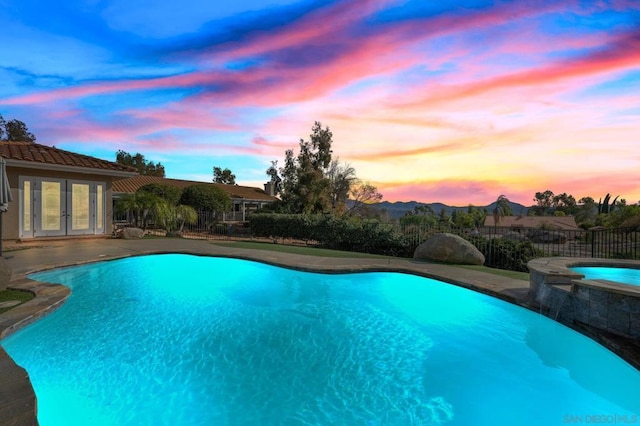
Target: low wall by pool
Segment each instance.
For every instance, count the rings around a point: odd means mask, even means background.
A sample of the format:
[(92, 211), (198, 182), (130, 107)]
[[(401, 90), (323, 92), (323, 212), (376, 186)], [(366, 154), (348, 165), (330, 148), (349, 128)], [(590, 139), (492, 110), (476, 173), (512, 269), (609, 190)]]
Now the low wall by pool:
[(640, 286), (629, 285), (605, 280), (587, 280), (585, 276), (570, 269), (571, 267), (588, 266), (602, 266), (640, 269), (640, 261), (609, 259), (571, 258), (557, 257), (553, 258), (541, 258), (530, 261), (528, 265), (530, 272), (530, 297), (539, 304), (541, 313), (558, 321), (570, 325), (584, 325), (635, 341), (640, 342)]

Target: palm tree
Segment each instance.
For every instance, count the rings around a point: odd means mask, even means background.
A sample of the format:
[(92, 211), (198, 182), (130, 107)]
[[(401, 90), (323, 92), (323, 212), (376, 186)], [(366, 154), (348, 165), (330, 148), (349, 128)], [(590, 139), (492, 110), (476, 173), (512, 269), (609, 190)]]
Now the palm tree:
[(154, 194), (139, 191), (135, 193), (124, 194), (116, 203), (116, 210), (121, 213), (129, 213), (132, 215), (135, 226), (141, 227), (142, 229), (146, 229), (149, 220), (155, 213), (158, 208), (158, 204), (165, 202)]
[(493, 210), (494, 226), (497, 227), (502, 217), (507, 216), (512, 214), (510, 206), (510, 203), (508, 199), (505, 195), (500, 195), (496, 201), (496, 205)]
[(136, 226), (146, 229), (149, 223), (161, 226), (169, 233), (177, 230), (181, 232), (185, 224), (192, 224), (197, 222), (198, 216), (196, 211), (192, 206), (174, 204), (172, 200), (166, 199), (148, 190), (139, 190), (134, 193), (124, 194), (121, 199), (117, 202), (116, 207), (117, 211), (121, 213), (129, 212), (131, 215)]
[(176, 230), (180, 233), (182, 232), (185, 224), (192, 224), (197, 223), (198, 215), (195, 209), (191, 206), (183, 205), (171, 206), (167, 205), (167, 208), (162, 211), (160, 221), (164, 226), (166, 231), (170, 233)]

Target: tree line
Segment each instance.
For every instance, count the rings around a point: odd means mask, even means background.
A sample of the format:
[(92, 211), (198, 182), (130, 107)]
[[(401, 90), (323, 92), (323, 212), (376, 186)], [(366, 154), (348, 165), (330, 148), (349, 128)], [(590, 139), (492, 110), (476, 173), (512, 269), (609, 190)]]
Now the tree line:
[[(640, 227), (640, 207), (638, 203), (631, 205), (624, 199), (607, 194), (596, 202), (591, 196), (583, 197), (577, 200), (571, 194), (563, 193), (555, 195), (550, 189), (540, 192), (536, 192), (533, 201), (537, 203), (528, 208), (527, 215), (532, 216), (574, 216), (577, 225), (584, 229), (588, 229), (597, 226), (610, 228), (619, 227)], [(465, 211), (455, 210), (450, 214), (444, 209), (437, 213), (428, 205), (417, 206), (413, 210), (408, 212), (399, 220), (404, 225), (419, 224), (430, 226), (453, 226), (463, 228), (476, 228), (484, 225), (487, 216), (493, 216), (493, 225), (498, 227), (503, 217), (513, 215), (506, 195), (499, 195), (492, 210), (478, 208), (470, 204)]]
[(494, 208), (490, 211), (486, 208), (480, 208), (469, 204), (466, 211), (460, 210), (454, 210), (450, 215), (444, 208), (437, 214), (429, 205), (422, 205), (414, 207), (413, 211), (409, 211), (400, 219), (400, 223), (404, 225), (415, 225), (438, 226), (448, 227), (451, 226), (459, 228), (476, 229), (484, 226), (486, 217), (492, 214), (494, 226), (498, 226), (503, 218), (512, 214), (510, 203), (508, 199), (505, 195), (500, 195), (496, 200)]
[[(325, 214), (373, 216), (378, 215), (367, 208), (367, 204), (381, 201), (382, 197), (376, 187), (359, 179), (354, 168), (333, 158), (333, 134), (329, 128), (316, 121), (313, 126), (309, 140), (300, 139), (298, 154), (291, 149), (286, 150), (282, 167), (278, 167), (278, 160), (272, 161), (266, 173), (275, 193), (280, 199), (269, 207), (270, 211), (284, 213)], [(640, 207), (638, 203), (630, 205), (618, 196), (612, 198), (610, 194), (600, 197), (598, 203), (590, 195), (576, 200), (574, 196), (566, 193), (555, 194), (549, 189), (534, 194), (534, 204), (528, 210), (528, 215), (539, 216), (574, 216), (577, 223), (585, 229), (594, 226), (615, 227), (640, 226)], [(437, 214), (424, 205), (406, 214), (401, 220), (406, 223), (446, 224), (464, 227), (479, 227), (487, 215), (493, 215), (495, 226), (500, 223), (501, 218), (511, 214), (507, 197), (501, 195), (496, 201), (496, 206), (491, 212), (469, 205), (466, 211), (455, 211), (450, 215), (444, 210)], [(148, 161), (142, 153), (131, 154), (119, 149), (114, 160), (118, 163), (132, 167), (141, 175), (165, 177), (165, 167), (159, 162)], [(22, 121), (16, 119), (6, 120), (0, 113), (0, 141), (36, 143), (36, 137)], [(236, 177), (230, 169), (214, 166), (212, 170), (212, 181), (216, 183), (236, 185)]]
[(631, 227), (640, 226), (640, 204), (628, 204), (626, 200), (616, 196), (612, 198), (609, 192), (597, 202), (590, 196), (583, 197), (576, 201), (575, 197), (568, 193), (554, 194), (550, 189), (542, 192), (536, 192), (533, 200), (536, 204), (529, 208), (528, 214), (534, 216), (573, 216), (580, 227), (587, 229), (594, 226), (613, 227)]

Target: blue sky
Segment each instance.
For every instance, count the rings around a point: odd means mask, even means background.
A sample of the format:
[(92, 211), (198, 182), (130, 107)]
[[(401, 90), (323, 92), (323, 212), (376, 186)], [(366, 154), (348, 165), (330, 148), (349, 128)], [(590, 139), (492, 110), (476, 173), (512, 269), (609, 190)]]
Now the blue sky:
[(0, 0), (0, 42), (5, 47), (0, 58), (0, 113), (6, 118), (23, 120), (41, 143), (112, 160), (119, 148), (164, 163), (168, 177), (209, 181), (213, 165), (232, 169), (240, 184), (262, 186), (267, 167), (309, 134), (315, 120), (331, 128), (334, 135), (334, 156), (354, 167), (359, 177), (377, 186), (386, 200), (487, 204), (501, 195), (531, 205), (535, 192), (547, 190), (597, 198), (611, 191), (633, 203), (640, 200), (640, 155), (636, 147), (640, 133), (640, 2), (628, 0), (594, 1), (450, 1), (437, 2), (385, 0), (336, 1), (250, 1), (217, 3), (119, 0), (68, 1)]

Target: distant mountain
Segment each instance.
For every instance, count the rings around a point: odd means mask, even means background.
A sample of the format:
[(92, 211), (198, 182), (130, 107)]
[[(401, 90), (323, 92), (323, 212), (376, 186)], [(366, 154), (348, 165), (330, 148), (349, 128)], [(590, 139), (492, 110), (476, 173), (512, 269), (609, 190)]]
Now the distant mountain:
[[(450, 216), (455, 211), (466, 211), (468, 206), (459, 207), (455, 206), (449, 206), (442, 203), (425, 203), (413, 201), (407, 202), (389, 202), (388, 201), (368, 205), (376, 210), (385, 210), (389, 218), (394, 219), (404, 216), (406, 212), (412, 211), (419, 206), (429, 206), (437, 214), (439, 214), (441, 210), (445, 210)], [(519, 203), (509, 202), (513, 215), (527, 215), (528, 209), (527, 207)], [(473, 206), (480, 209), (486, 209), (490, 214), (496, 206), (496, 201), (486, 206)]]

